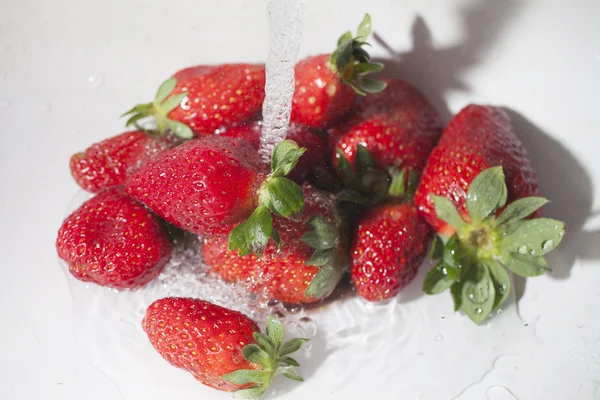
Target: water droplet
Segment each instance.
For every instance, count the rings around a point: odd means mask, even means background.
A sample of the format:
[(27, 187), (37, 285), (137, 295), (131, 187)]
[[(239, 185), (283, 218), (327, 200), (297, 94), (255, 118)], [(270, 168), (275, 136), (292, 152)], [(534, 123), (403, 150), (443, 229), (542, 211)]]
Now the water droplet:
[(533, 249), (532, 248), (529, 252), (530, 255), (535, 255), (536, 253), (537, 252)]
[(481, 312), (484, 311), (480, 308), (478, 308), (475, 310), (477, 314), (483, 313)]
[(588, 367), (588, 372), (594, 374), (596, 374), (600, 373), (600, 363), (595, 362), (591, 362)]
[(583, 321), (581, 321), (577, 323), (577, 328), (583, 328), (585, 326), (585, 322)]
[(573, 343), (573, 347), (581, 347), (586, 345), (587, 344), (587, 340), (584, 338), (577, 338)]
[(527, 252), (527, 247), (526, 245), (522, 245), (518, 248), (518, 252), (521, 254), (526, 254)]
[(29, 103), (29, 107), (28, 107), (30, 114), (35, 115), (47, 113), (51, 111), (52, 107), (51, 103), (47, 100), (43, 99), (37, 99), (39, 100), (34, 100)]
[(435, 341), (439, 342), (443, 341), (444, 337), (443, 334), (439, 333), (440, 334), (437, 334), (434, 338)]
[(550, 239), (543, 242), (542, 248), (544, 251), (548, 251), (550, 249), (554, 246), (554, 244), (553, 240)]
[(97, 88), (101, 87), (103, 86), (105, 82), (104, 75), (101, 73), (95, 73), (87, 78), (88, 82), (92, 87)]
[(496, 385), (487, 388), (485, 392), (486, 400), (518, 400), (512, 392), (508, 388), (501, 386)]
[(497, 312), (498, 316), (500, 314), (502, 314), (503, 310), (502, 309), (498, 309)]

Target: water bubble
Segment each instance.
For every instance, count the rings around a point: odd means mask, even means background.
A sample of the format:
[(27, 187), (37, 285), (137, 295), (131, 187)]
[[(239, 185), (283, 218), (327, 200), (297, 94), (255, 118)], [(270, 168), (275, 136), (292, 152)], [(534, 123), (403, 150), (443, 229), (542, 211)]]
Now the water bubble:
[(519, 245), (518, 252), (521, 254), (527, 254), (527, 246), (525, 245), (521, 245), (520, 247)]
[(443, 341), (444, 337), (443, 334), (439, 333), (436, 336), (435, 334), (434, 340), (438, 342), (439, 342)]
[(547, 251), (551, 249), (554, 245), (553, 239), (552, 241), (551, 239), (543, 242), (542, 249), (545, 251)]
[(102, 87), (104, 85), (105, 81), (104, 75), (101, 73), (94, 73), (87, 78), (88, 83), (93, 87), (96, 88)]

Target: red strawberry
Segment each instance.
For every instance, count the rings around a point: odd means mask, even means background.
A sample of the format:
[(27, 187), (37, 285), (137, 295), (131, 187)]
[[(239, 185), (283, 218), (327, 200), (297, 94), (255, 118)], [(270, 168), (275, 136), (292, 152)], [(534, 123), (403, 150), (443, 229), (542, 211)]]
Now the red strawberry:
[(161, 356), (174, 366), (190, 372), (197, 380), (206, 385), (223, 391), (237, 391), (244, 398), (258, 398), (269, 386), (275, 375), (282, 374), (291, 379), (303, 381), (293, 368), (299, 364), (288, 355), (300, 348), (307, 339), (296, 338), (283, 343), (284, 327), (276, 318), (269, 316), (266, 335), (261, 333), (256, 323), (241, 313), (218, 306), (202, 300), (170, 297), (157, 300), (148, 307), (142, 325), (151, 343)]
[(247, 142), (239, 139), (211, 135), (181, 145), (157, 157), (138, 170), (131, 178), (126, 186), (127, 193), (142, 202), (159, 215), (175, 226), (200, 235), (226, 234), (231, 232), (231, 246), (260, 254), (270, 237), (274, 235), (269, 211), (288, 217), (300, 212), (303, 205), (302, 192), (299, 186), (283, 177), (291, 170), (303, 152), (293, 142), (285, 141), (278, 145), (273, 156), (276, 161), (272, 173), (268, 175), (260, 156)]
[(450, 123), (437, 146), (430, 155), (415, 197), (415, 202), (424, 218), (442, 235), (434, 243), (433, 252), (443, 260), (428, 275), (424, 283), (424, 290), (432, 295), (451, 287), (456, 309), (461, 308), (474, 322), (481, 322), (506, 299), (510, 290), (510, 279), (505, 267), (522, 276), (536, 276), (548, 269), (543, 256), (557, 246), (563, 235), (564, 223), (547, 218), (525, 219), (531, 215), (538, 216), (537, 210), (548, 201), (536, 196), (539, 192), (536, 175), (526, 150), (515, 134), (506, 112), (494, 107), (471, 105), (461, 111)]
[(355, 158), (358, 144), (362, 146), (371, 154), (375, 168), (381, 169), (393, 166), (411, 170), (419, 174), (424, 167), (429, 154), (437, 142), (442, 132), (442, 127), (438, 116), (429, 103), (417, 90), (404, 81), (386, 79), (387, 87), (383, 92), (366, 97), (359, 105), (355, 114), (330, 130), (333, 142), (333, 164), (338, 167), (342, 156), (355, 168)]
[(140, 204), (123, 194), (122, 189), (116, 188), (104, 191), (87, 201), (69, 216), (63, 223), (59, 231), (56, 246), (59, 257), (67, 262), (71, 274), (78, 279), (118, 289), (131, 288), (142, 286), (157, 276), (170, 258), (172, 246), (157, 217), (147, 210)]
[(400, 204), (385, 204), (369, 210), (358, 223), (350, 253), (352, 279), (359, 295), (370, 301), (379, 301), (391, 298), (397, 295), (399, 291), (413, 280), (426, 254), (431, 235), (429, 227), (419, 215), (416, 207), (410, 202)]
[(135, 106), (125, 114), (131, 116), (126, 124), (130, 125), (145, 117), (154, 116), (161, 132), (169, 130), (179, 136), (187, 138), (196, 135), (214, 133), (217, 129), (247, 120), (259, 112), (264, 99), (265, 75), (264, 65), (239, 64), (226, 64), (217, 66), (197, 66), (184, 69), (176, 73), (161, 85), (153, 102)]
[(229, 250), (225, 238), (211, 237), (205, 239), (203, 250), (204, 259), (210, 271), (217, 273), (228, 281), (239, 281), (251, 283), (251, 290), (265, 294), (270, 299), (276, 299), (286, 303), (312, 303), (328, 296), (335, 287), (342, 275), (346, 256), (340, 233), (340, 219), (336, 212), (332, 198), (317, 191), (307, 184), (303, 188), (305, 203), (305, 208), (298, 222), (278, 217), (274, 217), (274, 227), (280, 233), (282, 244), (280, 250), (273, 240), (269, 243), (263, 256), (259, 258), (254, 255), (241, 256), (237, 251)]
[(371, 62), (368, 54), (362, 47), (371, 30), (371, 17), (367, 14), (357, 30), (357, 36), (353, 38), (350, 32), (345, 33), (338, 41), (338, 47), (333, 54), (326, 54), (310, 57), (298, 62), (295, 68), (295, 89), (292, 101), (291, 121), (297, 123), (312, 127), (326, 127), (350, 111), (357, 97), (357, 93), (361, 95), (378, 92), (386, 88), (381, 82), (365, 77), (369, 73), (381, 71), (383, 65)]
[(128, 177), (143, 164), (164, 151), (178, 144), (177, 140), (170, 135), (153, 136), (142, 131), (130, 131), (115, 136), (93, 145), (83, 152), (73, 155), (70, 160), (71, 173), (76, 182), (85, 190), (95, 193), (103, 189), (123, 185)]
[[(287, 130), (287, 139), (295, 142), (301, 147), (306, 148), (305, 152), (294, 169), (287, 177), (301, 185), (312, 169), (316, 167), (325, 167), (328, 154), (328, 143), (320, 132), (315, 132), (306, 127), (292, 123)], [(262, 121), (254, 121), (230, 127), (223, 132), (220, 136), (235, 137), (241, 138), (247, 141), (258, 151), (260, 144), (262, 125)]]

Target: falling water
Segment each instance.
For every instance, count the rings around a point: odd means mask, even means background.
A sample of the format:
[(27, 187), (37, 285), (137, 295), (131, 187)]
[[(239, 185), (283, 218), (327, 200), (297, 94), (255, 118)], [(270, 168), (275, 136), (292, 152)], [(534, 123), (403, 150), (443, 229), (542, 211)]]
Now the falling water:
[(291, 104), (294, 88), (294, 66), (297, 59), (301, 38), (301, 17), (304, 0), (267, 0), (267, 8), (270, 26), (270, 48), (266, 66), (266, 94), (263, 106), (263, 126), (260, 153), (265, 160), (270, 160), (273, 148), (281, 141), (285, 139), (287, 128), (289, 124), (291, 111)]

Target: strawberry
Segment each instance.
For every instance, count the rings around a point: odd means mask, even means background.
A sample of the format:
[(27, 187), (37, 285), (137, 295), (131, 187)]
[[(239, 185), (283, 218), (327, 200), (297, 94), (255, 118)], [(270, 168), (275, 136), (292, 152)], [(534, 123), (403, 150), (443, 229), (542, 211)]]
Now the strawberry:
[(158, 156), (138, 170), (127, 183), (126, 192), (147, 206), (170, 223), (185, 230), (201, 235), (230, 234), (230, 245), (234, 248), (240, 248), (245, 253), (262, 253), (270, 237), (278, 239), (277, 232), (273, 231), (271, 212), (287, 217), (292, 217), (302, 209), (303, 203), (301, 187), (284, 177), (294, 166), (303, 152), (294, 142), (284, 141), (276, 147), (273, 157), (273, 172), (269, 174), (257, 152), (245, 140), (211, 135), (186, 143)]
[(384, 204), (369, 210), (358, 223), (350, 253), (352, 281), (359, 295), (369, 301), (379, 301), (391, 298), (397, 295), (400, 290), (412, 281), (425, 257), (431, 235), (429, 227), (418, 213), (417, 209), (411, 202), (398, 204)]
[(269, 316), (267, 323), (267, 334), (262, 334), (255, 322), (241, 313), (197, 299), (169, 297), (157, 300), (148, 307), (142, 325), (151, 343), (158, 353), (172, 365), (190, 372), (199, 381), (205, 385), (224, 391), (237, 391), (238, 397), (255, 399), (261, 396), (269, 386), (274, 376), (281, 374), (291, 379), (303, 381), (294, 368), (299, 363), (288, 355), (298, 350), (308, 339), (296, 338), (283, 343), (284, 331), (283, 325), (275, 317)]
[(371, 19), (367, 13), (358, 28), (356, 37), (352, 36), (351, 32), (347, 32), (339, 39), (337, 49), (331, 54), (326, 54), (309, 57), (297, 63), (295, 67), (295, 88), (292, 101), (291, 121), (297, 123), (312, 127), (327, 127), (348, 112), (354, 104), (358, 95), (380, 92), (386, 86), (377, 80), (365, 77), (369, 73), (381, 71), (383, 64), (372, 63), (368, 54), (363, 48), (371, 30)]
[(429, 154), (436, 144), (442, 132), (440, 119), (427, 100), (414, 88), (402, 80), (386, 79), (387, 88), (383, 92), (366, 97), (359, 105), (352, 116), (331, 129), (330, 133), (333, 141), (333, 164), (339, 167), (341, 162), (347, 162), (356, 170), (355, 160), (358, 146), (364, 147), (370, 154), (373, 159), (374, 167), (379, 169), (402, 166), (419, 174), (424, 167)]
[[(313, 169), (319, 167), (325, 167), (328, 154), (328, 143), (320, 132), (314, 131), (306, 127), (291, 123), (287, 132), (287, 139), (295, 142), (306, 150), (296, 166), (288, 176), (288, 178), (300, 184), (303, 183), (306, 178)], [(245, 123), (233, 126), (221, 133), (221, 136), (234, 137), (242, 138), (247, 141), (258, 151), (260, 146), (262, 123), (261, 121), (252, 121)]]
[(170, 258), (172, 246), (158, 218), (137, 202), (126, 196), (121, 188), (113, 188), (102, 192), (84, 203), (65, 220), (59, 230), (56, 245), (59, 257), (66, 262), (72, 275), (77, 279), (119, 289), (140, 287), (156, 277)]
[(126, 132), (92, 145), (83, 152), (73, 155), (70, 160), (71, 173), (78, 185), (89, 192), (96, 193), (104, 189), (116, 186), (122, 186), (130, 175), (142, 165), (160, 153), (178, 144), (176, 138), (170, 135), (155, 136), (139, 130)]
[(510, 278), (506, 268), (521, 276), (535, 276), (547, 271), (547, 264), (543, 256), (559, 244), (564, 233), (564, 226), (562, 222), (546, 218), (526, 219), (530, 216), (538, 216), (538, 209), (548, 201), (538, 196), (539, 191), (536, 175), (526, 150), (514, 132), (507, 114), (498, 107), (471, 105), (462, 110), (450, 123), (428, 160), (415, 196), (415, 202), (421, 214), (439, 233), (432, 247), (432, 255), (441, 261), (426, 277), (422, 287), (427, 293), (434, 294), (450, 288), (455, 302), (455, 309), (462, 309), (475, 323), (480, 323), (504, 302), (510, 291)]
[(281, 236), (282, 243), (280, 249), (273, 240), (268, 245), (263, 257), (259, 258), (254, 255), (241, 255), (236, 251), (228, 250), (226, 240), (218, 237), (204, 238), (203, 255), (209, 270), (218, 274), (226, 280), (248, 282), (252, 291), (266, 294), (269, 299), (275, 299), (287, 303), (312, 303), (328, 296), (334, 289), (342, 275), (346, 260), (345, 247), (340, 236), (341, 222), (332, 199), (308, 185), (303, 185), (305, 203), (304, 211), (297, 221), (274, 217), (274, 226)]
[(264, 99), (265, 77), (265, 65), (239, 64), (225, 64), (217, 66), (199, 66), (187, 68), (177, 72), (160, 86), (153, 102), (137, 105), (125, 113), (129, 118), (127, 125), (131, 125), (144, 118), (154, 116), (160, 133), (168, 130), (179, 136), (186, 138), (214, 133), (217, 129), (247, 120), (259, 112)]

